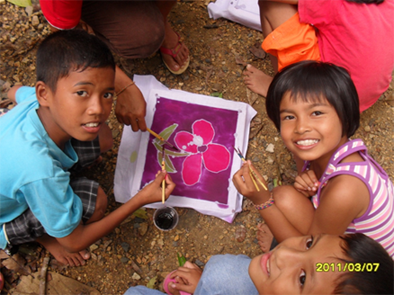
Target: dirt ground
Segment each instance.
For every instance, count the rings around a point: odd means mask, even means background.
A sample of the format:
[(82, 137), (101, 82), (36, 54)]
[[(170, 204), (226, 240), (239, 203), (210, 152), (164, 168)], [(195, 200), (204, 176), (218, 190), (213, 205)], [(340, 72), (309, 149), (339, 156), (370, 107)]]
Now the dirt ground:
[[(181, 76), (174, 76), (164, 67), (159, 54), (147, 59), (128, 62), (118, 58), (119, 65), (131, 76), (135, 74), (150, 74), (170, 88), (208, 95), (219, 91), (225, 99), (249, 103), (259, 112), (252, 122), (247, 156), (266, 177), (272, 188), (274, 181), (280, 180), (284, 183), (292, 183), (296, 173), (292, 157), (286, 150), (275, 128), (266, 116), (263, 97), (255, 95), (246, 89), (242, 79), (243, 63), (250, 63), (271, 74), (272, 70), (268, 58), (257, 58), (252, 52), (256, 43), (261, 43), (263, 38), (261, 33), (232, 22), (220, 19), (216, 21), (209, 18), (205, 1), (180, 1), (168, 17), (175, 28), (183, 37), (190, 51), (191, 61), (189, 69)], [(257, 212), (245, 200), (243, 212), (238, 215), (232, 225), (214, 217), (203, 215), (191, 209), (178, 209), (180, 221), (176, 229), (169, 232), (162, 232), (155, 228), (152, 222), (153, 210), (149, 209), (128, 219), (114, 231), (91, 246), (92, 257), (84, 267), (63, 268), (51, 260), (49, 270), (74, 279), (97, 290), (103, 294), (123, 294), (129, 286), (153, 284), (154, 288), (162, 289), (161, 283), (166, 274), (177, 267), (177, 251), (202, 268), (212, 255), (223, 253), (255, 255), (260, 253), (256, 238), (256, 226), (261, 220)], [(38, 44), (50, 31), (37, 3), (30, 11), (0, 0), (0, 38), (1, 42), (0, 81), (3, 87), (17, 83), (33, 86), (35, 81), (35, 52)], [(361, 126), (354, 137), (363, 138), (372, 156), (380, 163), (390, 176), (394, 180), (394, 107), (393, 84), (374, 106), (361, 115)], [(87, 172), (88, 176), (97, 179), (109, 196), (109, 212), (121, 205), (115, 202), (113, 192), (113, 181), (119, 144), (122, 128), (112, 114), (109, 122), (115, 141), (115, 148), (103, 156), (103, 160), (99, 165)], [(6, 294), (19, 283), (22, 276), (38, 270), (46, 253), (39, 245), (29, 244), (19, 248), (19, 255), (24, 258), (23, 271), (2, 266), (1, 270), (6, 278), (6, 286), (1, 294)], [(3, 261), (8, 257), (0, 256)]]

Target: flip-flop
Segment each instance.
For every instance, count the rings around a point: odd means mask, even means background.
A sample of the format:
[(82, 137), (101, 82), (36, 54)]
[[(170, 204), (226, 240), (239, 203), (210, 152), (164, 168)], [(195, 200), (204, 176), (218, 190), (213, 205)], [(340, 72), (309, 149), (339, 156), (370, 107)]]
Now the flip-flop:
[[(175, 47), (171, 49), (164, 47), (163, 46), (159, 49), (162, 54), (166, 54), (171, 56), (175, 59), (181, 49), (183, 45), (183, 44), (180, 39), (180, 35), (176, 32), (174, 33), (176, 33), (178, 37), (178, 41), (176, 46)], [(177, 71), (172, 70), (166, 62), (162, 59), (164, 63), (170, 72), (176, 75), (183, 74), (181, 73), (185, 72), (189, 65), (190, 61), (190, 56), (188, 56), (186, 63)]]
[[(165, 291), (168, 295), (174, 295), (169, 291), (168, 287), (168, 284), (176, 281), (175, 279), (171, 278), (171, 276), (175, 271), (175, 270), (173, 271), (167, 275), (163, 283), (163, 287)], [(180, 293), (180, 295), (190, 295), (192, 294), (183, 291), (179, 291)]]
[(0, 271), (0, 290), (1, 292), (4, 286), (4, 277), (2, 273)]

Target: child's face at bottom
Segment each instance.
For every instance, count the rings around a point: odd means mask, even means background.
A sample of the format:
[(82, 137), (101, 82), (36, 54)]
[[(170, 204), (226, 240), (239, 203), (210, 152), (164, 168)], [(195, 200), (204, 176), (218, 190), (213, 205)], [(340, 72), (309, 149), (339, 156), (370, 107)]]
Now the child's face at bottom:
[[(338, 236), (326, 235), (319, 235), (314, 237), (308, 236), (291, 238), (287, 239), (281, 243), (274, 249), (268, 253), (253, 258), (249, 267), (249, 274), (253, 282), (260, 294), (328, 294), (332, 293), (335, 287), (335, 280), (341, 275), (338, 271), (337, 263), (341, 263), (337, 258), (346, 259), (345, 254), (340, 246), (342, 241)], [(326, 272), (317, 272), (317, 263), (334, 263), (334, 272), (330, 266), (330, 271)]]
[(49, 91), (49, 101), (50, 118), (41, 118), (48, 133), (54, 142), (60, 147), (72, 137), (81, 141), (89, 141), (96, 138), (101, 127), (105, 122), (111, 111), (114, 93), (114, 87), (115, 73), (113, 68), (88, 68), (81, 72), (77, 71), (70, 71), (69, 75), (58, 80), (57, 87), (55, 92)]

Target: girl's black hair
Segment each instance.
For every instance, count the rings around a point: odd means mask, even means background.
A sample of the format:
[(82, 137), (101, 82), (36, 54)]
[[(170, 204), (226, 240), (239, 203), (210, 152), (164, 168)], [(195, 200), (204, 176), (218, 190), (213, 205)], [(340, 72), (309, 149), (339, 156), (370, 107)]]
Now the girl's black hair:
[[(334, 294), (393, 294), (393, 276), (394, 262), (387, 252), (379, 243), (363, 234), (360, 233), (344, 235), (341, 239), (345, 242), (342, 248), (346, 256), (350, 258), (346, 260), (341, 259), (343, 263), (348, 263), (353, 271), (348, 271), (338, 278), (339, 283), (334, 290)], [(361, 268), (356, 268), (358, 263)]]
[(280, 104), (284, 95), (289, 92), (293, 100), (301, 99), (306, 102), (310, 102), (321, 101), (325, 99), (334, 107), (342, 124), (342, 135), (349, 137), (353, 135), (358, 128), (360, 123), (359, 103), (357, 91), (349, 74), (344, 68), (328, 63), (313, 61), (302, 61), (285, 67), (280, 73), (276, 74), (268, 90), (266, 101), (266, 108), (268, 116), (273, 122), (278, 130), (280, 130)]
[(96, 36), (90, 34), (83, 30), (64, 30), (55, 32), (44, 39), (37, 50), (37, 56), (36, 67), (37, 81), (43, 81), (52, 91), (56, 91), (56, 86), (59, 79), (67, 76), (72, 71), (83, 71), (89, 67), (98, 68), (102, 68), (109, 67), (115, 70), (115, 62), (112, 54), (107, 45)]

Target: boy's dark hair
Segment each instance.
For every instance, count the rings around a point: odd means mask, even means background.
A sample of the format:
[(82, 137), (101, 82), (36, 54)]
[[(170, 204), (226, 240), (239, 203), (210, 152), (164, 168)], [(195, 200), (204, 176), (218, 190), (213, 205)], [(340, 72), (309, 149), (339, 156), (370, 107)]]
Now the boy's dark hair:
[(345, 0), (348, 2), (353, 2), (363, 4), (379, 4), (384, 2), (384, 0)]
[(266, 108), (268, 116), (273, 122), (278, 130), (280, 130), (280, 104), (284, 95), (289, 91), (293, 100), (301, 99), (306, 102), (309, 101), (320, 101), (325, 98), (335, 109), (342, 124), (342, 135), (349, 137), (353, 135), (358, 128), (360, 123), (359, 102), (357, 91), (349, 74), (344, 68), (328, 63), (313, 61), (302, 61), (285, 67), (280, 73), (276, 74), (268, 90), (266, 101)]
[(102, 68), (109, 67), (115, 69), (115, 62), (112, 54), (107, 45), (97, 37), (88, 33), (83, 30), (65, 30), (55, 32), (44, 39), (38, 48), (36, 66), (37, 81), (43, 81), (52, 91), (56, 91), (56, 86), (59, 79), (67, 76), (72, 71), (83, 71), (89, 67), (96, 68)]
[[(338, 278), (339, 282), (334, 291), (334, 294), (393, 294), (393, 276), (394, 262), (385, 249), (376, 241), (361, 233), (354, 234), (349, 234), (341, 237), (345, 243), (342, 248), (349, 260), (340, 259), (345, 263), (354, 266), (359, 262), (361, 269), (364, 265), (365, 267), (364, 271), (356, 271), (356, 267), (353, 272), (347, 272)], [(373, 265), (372, 272), (369, 266)]]

